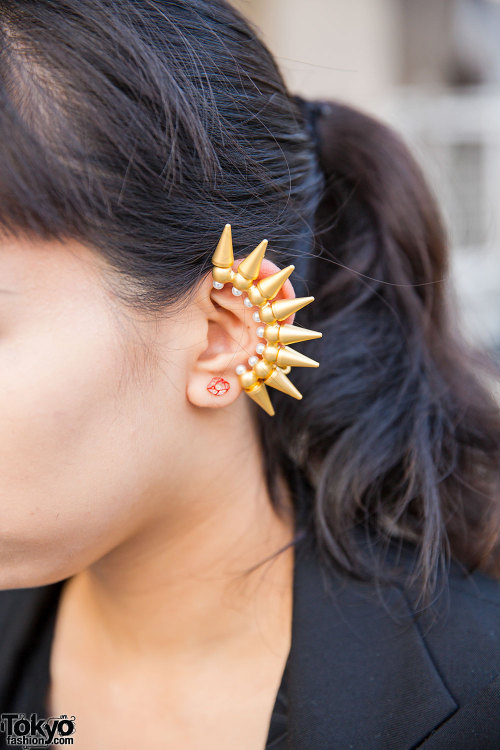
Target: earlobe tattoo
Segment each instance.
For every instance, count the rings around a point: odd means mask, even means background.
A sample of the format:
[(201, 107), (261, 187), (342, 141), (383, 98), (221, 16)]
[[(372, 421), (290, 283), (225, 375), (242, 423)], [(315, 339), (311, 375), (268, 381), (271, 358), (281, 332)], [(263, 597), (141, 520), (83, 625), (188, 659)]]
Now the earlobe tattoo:
[(207, 386), (207, 390), (211, 393), (216, 396), (221, 396), (225, 394), (230, 388), (230, 384), (228, 381), (221, 377), (214, 376), (210, 381)]
[(213, 288), (221, 290), (225, 283), (232, 283), (232, 293), (237, 297), (246, 292), (245, 307), (257, 307), (252, 316), (255, 322), (265, 324), (257, 328), (257, 334), (266, 341), (256, 345), (256, 355), (249, 357), (250, 371), (243, 365), (238, 365), (235, 370), (244, 391), (272, 417), (275, 413), (266, 386), (271, 386), (299, 400), (303, 397), (287, 376), (292, 366), (318, 367), (320, 363), (291, 348), (288, 344), (322, 337), (322, 333), (292, 325), (286, 325), (281, 322), (314, 300), (313, 296), (271, 301), (276, 296), (295, 267), (291, 265), (255, 283), (260, 271), (261, 264), (268, 244), (265, 238), (239, 265), (237, 271), (233, 271), (234, 258), (230, 223), (226, 224), (212, 258)]

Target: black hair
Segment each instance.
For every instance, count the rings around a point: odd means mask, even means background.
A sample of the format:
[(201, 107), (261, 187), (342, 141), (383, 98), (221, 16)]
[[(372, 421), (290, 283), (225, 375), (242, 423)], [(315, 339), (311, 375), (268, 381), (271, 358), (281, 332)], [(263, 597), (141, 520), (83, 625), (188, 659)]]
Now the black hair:
[(254, 404), (272, 502), (279, 506), (275, 467), (298, 474), (311, 493), (303, 520), (329, 562), (356, 577), (371, 578), (376, 568), (358, 543), (360, 530), (380, 548), (397, 539), (417, 544), (419, 553), (415, 574), (424, 600), (431, 596), (437, 570), (450, 555), (468, 566), (500, 575), (499, 516), (500, 415), (498, 405), (481, 374), (487, 363), (462, 342), (454, 326), (447, 273), (447, 238), (435, 198), (409, 150), (391, 127), (355, 108), (336, 102), (308, 103), (288, 91), (275, 62), (254, 28), (225, 0), (0, 0), (0, 227), (2, 234), (62, 241), (71, 237), (95, 249), (114, 272), (107, 278), (124, 304), (152, 314), (172, 310), (185, 303), (211, 268), (211, 256), (225, 223), (232, 223), (236, 257), (243, 257), (265, 237), (270, 241), (267, 256), (281, 266), (307, 257), (307, 277), (301, 281), (317, 301), (300, 312), (300, 323), (323, 332), (323, 338), (303, 344), (300, 350), (321, 362), (319, 369), (294, 369), (294, 381), (305, 396), (300, 403), (273, 390), (276, 417), (271, 418)]

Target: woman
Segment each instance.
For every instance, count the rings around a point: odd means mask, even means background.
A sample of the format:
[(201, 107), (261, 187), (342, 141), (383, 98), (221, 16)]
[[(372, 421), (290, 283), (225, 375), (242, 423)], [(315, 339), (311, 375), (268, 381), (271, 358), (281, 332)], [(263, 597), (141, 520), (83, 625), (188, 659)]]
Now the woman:
[[(496, 748), (498, 736), (499, 475), (500, 413), (478, 361), (455, 334), (448, 290), (446, 237), (433, 197), (406, 147), (391, 129), (357, 110), (333, 103), (308, 103), (288, 92), (270, 54), (245, 20), (223, 0), (4, 0), (0, 5), (0, 152), (2, 501), (0, 559), (0, 699), (2, 742), (37, 735), (58, 746), (72, 739), (80, 749), (145, 747), (315, 749)], [(300, 334), (289, 325), (309, 329), (295, 349), (306, 358), (289, 370), (281, 345)], [(267, 367), (284, 392), (255, 372)]]

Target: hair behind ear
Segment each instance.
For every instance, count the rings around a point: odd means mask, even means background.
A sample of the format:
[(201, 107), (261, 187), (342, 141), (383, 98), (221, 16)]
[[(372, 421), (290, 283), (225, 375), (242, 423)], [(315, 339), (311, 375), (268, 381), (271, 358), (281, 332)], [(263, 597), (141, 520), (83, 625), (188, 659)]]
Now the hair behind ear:
[[(276, 431), (261, 431), (269, 460), (294, 461), (315, 488), (311, 512), (318, 542), (328, 560), (360, 578), (384, 575), (379, 553), (393, 543), (418, 544), (418, 561), (410, 581), (418, 581), (421, 601), (429, 602), (440, 570), (451, 556), (472, 569), (479, 567), (500, 577), (500, 546), (499, 541), (500, 407), (481, 378), (480, 371), (500, 374), (486, 357), (467, 348), (454, 328), (449, 290), (447, 237), (435, 199), (416, 161), (395, 130), (361, 111), (335, 102), (311, 102), (308, 110), (318, 136), (317, 151), (326, 186), (315, 215), (315, 251), (309, 262), (309, 292), (317, 299), (300, 313), (298, 323), (323, 332), (323, 338), (308, 342), (301, 350), (321, 363), (317, 370), (294, 370), (294, 381), (305, 397), (297, 406), (274, 393)], [(357, 543), (361, 535), (367, 543), (363, 556)]]

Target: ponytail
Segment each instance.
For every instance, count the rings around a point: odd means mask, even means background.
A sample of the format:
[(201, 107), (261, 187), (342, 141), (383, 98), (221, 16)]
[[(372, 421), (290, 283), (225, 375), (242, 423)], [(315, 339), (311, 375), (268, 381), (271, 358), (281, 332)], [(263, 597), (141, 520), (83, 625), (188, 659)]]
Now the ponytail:
[(391, 543), (418, 545), (418, 556), (410, 581), (418, 581), (418, 601), (428, 603), (437, 583), (439, 570), (453, 558), (471, 571), (477, 568), (500, 577), (499, 515), (500, 443), (500, 409), (480, 372), (500, 375), (486, 356), (467, 348), (455, 329), (448, 271), (447, 237), (435, 199), (419, 167), (400, 137), (389, 126), (351, 107), (333, 102), (305, 102), (297, 98), (316, 144), (319, 165), (324, 174), (324, 189), (315, 215), (315, 247), (308, 260), (307, 293), (315, 295), (315, 303), (300, 312), (300, 324), (323, 332), (323, 338), (308, 342), (301, 350), (321, 362), (319, 369), (294, 370), (294, 381), (305, 397), (298, 408), (277, 392), (276, 430), (271, 439), (261, 430), (269, 462), (280, 461), (287, 471), (294, 467), (312, 489), (307, 516), (326, 561), (362, 579), (384, 576), (380, 555)]

